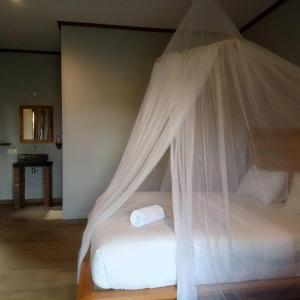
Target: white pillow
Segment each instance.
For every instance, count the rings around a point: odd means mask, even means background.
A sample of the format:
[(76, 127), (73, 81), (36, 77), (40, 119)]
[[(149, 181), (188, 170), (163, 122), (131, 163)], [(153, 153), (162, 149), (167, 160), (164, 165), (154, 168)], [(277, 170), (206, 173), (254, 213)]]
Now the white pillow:
[(295, 173), (293, 179), (290, 192), (288, 196), (287, 200), (285, 204), (285, 207), (289, 212), (298, 213), (296, 214), (300, 213), (300, 173)]
[(273, 203), (277, 203), (285, 200), (288, 194), (288, 176), (287, 172), (276, 172), (264, 170), (256, 166), (252, 166), (252, 167), (248, 169), (241, 182), (238, 189), (238, 194), (252, 197), (261, 201), (267, 204)]

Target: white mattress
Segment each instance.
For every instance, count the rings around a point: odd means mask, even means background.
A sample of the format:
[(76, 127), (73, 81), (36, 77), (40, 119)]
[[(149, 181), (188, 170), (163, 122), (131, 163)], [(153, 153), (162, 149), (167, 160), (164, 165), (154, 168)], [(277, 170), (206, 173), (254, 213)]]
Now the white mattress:
[[(176, 284), (175, 243), (171, 213), (171, 193), (143, 192), (137, 192), (119, 212), (110, 219), (99, 225), (94, 232), (91, 244), (91, 267), (93, 281), (97, 287), (105, 289), (137, 289), (161, 287)], [(253, 199), (245, 198), (241, 199), (233, 194), (231, 204), (231, 210), (238, 221), (239, 226), (231, 226), (232, 246), (234, 250), (234, 257), (226, 256), (226, 243), (218, 242), (218, 247), (223, 247), (222, 264), (226, 264), (226, 272), (221, 272), (224, 268), (219, 266), (218, 259), (214, 263), (214, 267), (218, 269), (218, 278), (208, 271), (213, 268), (202, 263), (197, 268), (197, 282), (204, 284), (218, 282), (233, 282), (293, 276), (299, 273), (295, 267), (295, 260), (300, 259), (300, 223), (298, 216), (290, 215), (284, 211), (280, 205), (266, 205)], [(166, 219), (141, 228), (135, 228), (130, 225), (129, 220), (130, 213), (133, 209), (142, 207), (151, 204), (159, 204), (163, 206), (167, 215)], [(197, 240), (195, 244), (195, 251), (196, 261), (207, 262), (208, 248), (204, 240)], [(246, 273), (241, 267), (242, 263), (254, 265), (252, 269)], [(243, 259), (237, 264), (233, 263), (237, 258)], [(265, 261), (260, 261), (263, 256)], [(261, 255), (265, 252), (269, 255)]]

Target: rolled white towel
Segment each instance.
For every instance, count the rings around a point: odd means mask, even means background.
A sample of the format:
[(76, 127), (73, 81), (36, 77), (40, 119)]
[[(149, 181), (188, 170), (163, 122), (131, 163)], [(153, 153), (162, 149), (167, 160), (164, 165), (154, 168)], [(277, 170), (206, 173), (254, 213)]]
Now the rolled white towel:
[(158, 205), (152, 205), (132, 211), (131, 215), (130, 216), (130, 222), (132, 226), (137, 227), (141, 227), (160, 220), (164, 219), (165, 215), (164, 211), (162, 207)]

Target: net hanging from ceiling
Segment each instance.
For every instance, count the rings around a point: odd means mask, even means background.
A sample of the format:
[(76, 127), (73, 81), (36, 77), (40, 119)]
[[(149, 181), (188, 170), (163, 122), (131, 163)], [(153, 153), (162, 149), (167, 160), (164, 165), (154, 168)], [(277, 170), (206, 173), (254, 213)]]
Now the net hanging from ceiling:
[[(88, 250), (94, 228), (115, 213), (145, 181), (164, 155), (169, 152), (169, 163), (164, 177), (158, 185), (166, 189), (166, 181), (171, 184), (176, 245), (177, 287), (178, 299), (201, 299), (205, 292), (203, 286), (209, 284), (213, 290), (211, 299), (242, 299), (243, 295), (233, 287), (225, 289), (223, 284), (277, 277), (290, 277), (298, 274), (295, 252), (295, 242), (291, 234), (285, 235), (285, 231), (277, 223), (267, 222), (264, 210), (254, 211), (247, 201), (261, 201), (267, 207), (275, 203), (286, 200), (293, 173), (300, 170), (299, 144), (300, 112), (300, 69), (267, 50), (244, 39), (216, 2), (208, 0), (199, 0), (194, 2), (182, 21), (162, 56), (155, 62), (149, 84), (139, 113), (120, 164), (109, 186), (99, 198), (90, 214), (82, 242), (79, 258), (79, 267)], [(284, 251), (289, 259), (281, 261), (272, 260), (273, 251)], [(282, 238), (287, 242), (282, 250)]]

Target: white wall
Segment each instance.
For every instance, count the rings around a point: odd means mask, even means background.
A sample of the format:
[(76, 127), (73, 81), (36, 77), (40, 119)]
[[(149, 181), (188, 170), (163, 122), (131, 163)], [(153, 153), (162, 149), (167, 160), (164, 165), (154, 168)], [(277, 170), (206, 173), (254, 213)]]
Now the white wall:
[[(54, 108), (54, 136), (61, 133), (61, 116), (60, 59), (58, 55), (9, 52), (0, 52), (0, 141), (8, 141), (13, 143), (12, 147), (17, 149), (18, 153), (47, 153), (50, 160), (54, 161), (53, 170), (53, 196), (56, 198), (62, 198), (62, 164), (61, 160), (62, 154), (60, 150), (57, 150), (54, 144), (36, 144), (36, 150), (33, 144), (20, 144), (19, 127), (19, 105), (52, 105)], [(9, 147), (0, 146), (0, 200), (8, 200), (12, 199), (12, 163), (16, 161), (17, 154), (11, 154), (7, 153)], [(26, 168), (26, 199), (41, 199), (43, 194), (41, 171), (39, 167), (36, 174), (32, 174), (30, 168)], [(38, 97), (34, 100), (32, 94), (35, 89), (38, 93)]]
[(300, 66), (300, 0), (289, 0), (282, 5), (277, 9), (250, 28), (244, 34), (246, 38), (278, 54), (284, 58), (297, 65)]
[(64, 139), (63, 156), (63, 198), (64, 218), (81, 218), (86, 217), (98, 196), (102, 193), (109, 183), (117, 167), (126, 144), (133, 125), (149, 79), (154, 60), (161, 55), (170, 37), (168, 33), (133, 31), (110, 29), (63, 26), (61, 39), (62, 51), (62, 88), (63, 110), (63, 135)]

